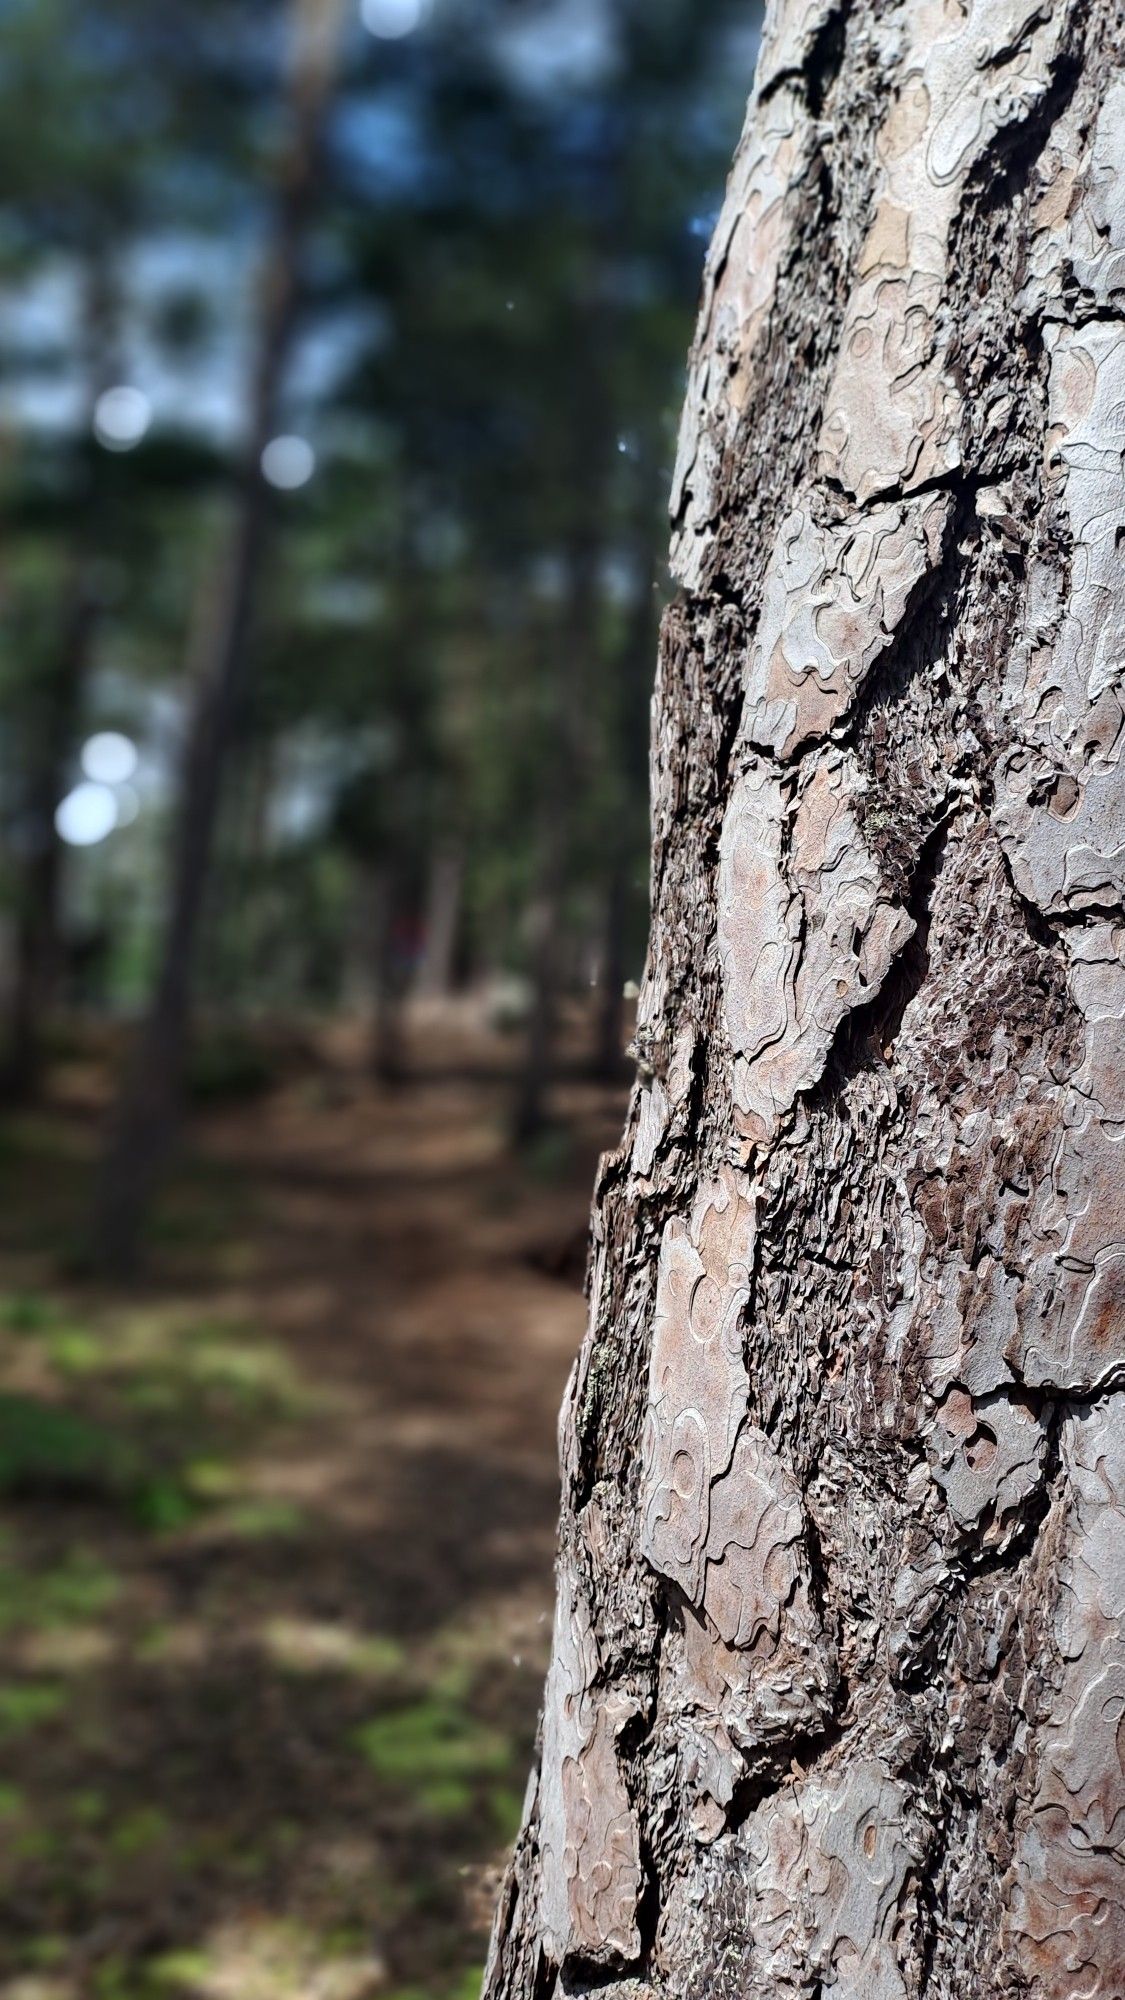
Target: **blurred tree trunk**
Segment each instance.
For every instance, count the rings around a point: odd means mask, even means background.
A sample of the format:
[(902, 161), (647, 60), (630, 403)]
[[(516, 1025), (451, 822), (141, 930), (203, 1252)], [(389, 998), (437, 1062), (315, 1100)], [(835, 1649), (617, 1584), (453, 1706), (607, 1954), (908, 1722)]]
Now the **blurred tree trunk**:
[(583, 475), (573, 480), (573, 492), (585, 495), (587, 514), (571, 533), (565, 567), (565, 608), (556, 644), (546, 643), (543, 671), (546, 677), (545, 745), (536, 837), (537, 877), (530, 913), (532, 998), (513, 1121), (515, 1144), (531, 1145), (546, 1125), (556, 1046), (562, 962), (564, 900), (576, 820), (587, 786), (590, 752), (586, 725), (587, 701), (599, 661), (599, 563), (603, 547), (600, 500), (604, 490), (610, 428), (608, 400), (600, 372), (607, 367), (608, 316), (591, 305), (588, 326), (590, 366), (581, 373), (588, 386), (576, 435)]
[(624, 931), (626, 888), (623, 854), (615, 854), (610, 860), (603, 901), (603, 934), (599, 965), (599, 984), (592, 1065), (592, 1073), (596, 1079), (608, 1082), (621, 1077), (625, 1069), (624, 1018)]
[(65, 563), (57, 653), (50, 669), (30, 691), (16, 898), (15, 953), (6, 1046), (0, 1071), (0, 1094), (8, 1101), (26, 1101), (37, 1093), (42, 1081), (45, 1034), (57, 996), (62, 966), (61, 913), (64, 854), (55, 823), (56, 810), (68, 788), (79, 733), (97, 620), (97, 594), (95, 586), (96, 485), (91, 455), (95, 406), (112, 379), (116, 313), (109, 255), (100, 245), (87, 259), (82, 279), (82, 361), (85, 387), (78, 442), (81, 470), (74, 502), (78, 524)]
[(64, 857), (55, 824), (55, 812), (68, 787), (69, 767), (75, 751), (96, 618), (96, 602), (87, 563), (80, 552), (74, 550), (68, 565), (58, 656), (52, 670), (36, 688), (32, 702), (32, 758), (24, 775), (24, 800), (21, 821), (14, 964), (6, 1051), (0, 1075), (0, 1093), (7, 1102), (23, 1102), (37, 1095), (43, 1079), (45, 1035), (58, 994), (62, 966), (61, 911)]
[(611, 819), (609, 869), (605, 895), (601, 987), (596, 1025), (593, 1068), (595, 1076), (606, 1081), (620, 1080), (625, 1070), (624, 999), (626, 934), (631, 885), (626, 873), (626, 858), (632, 846), (629, 812), (635, 798), (642, 795), (647, 771), (646, 718), (656, 632), (655, 583), (651, 535), (651, 466), (654, 454), (642, 451), (638, 482), (638, 514), (633, 553), (637, 582), (619, 660), (615, 663), (613, 731), (615, 739), (610, 755), (612, 781), (617, 795), (617, 809)]
[(566, 610), (562, 625), (562, 646), (546, 648), (547, 734), (536, 839), (537, 877), (529, 915), (531, 1002), (514, 1112), (513, 1133), (516, 1146), (532, 1145), (548, 1122), (549, 1097), (556, 1051), (562, 960), (564, 901), (585, 752), (577, 738), (585, 712), (583, 689), (588, 687), (597, 655), (598, 561), (600, 550), (597, 527), (598, 458), (604, 450), (604, 426), (591, 442), (590, 523), (572, 538), (566, 569)]
[(1125, 933), (1122, 412), (1125, 402), (1125, 26), (1111, 2), (777, 0), (769, 7), (752, 108), (709, 259), (673, 499), (679, 596), (663, 623), (653, 737), (653, 923), (636, 1039), (640, 1067), (622, 1147), (603, 1161), (594, 1206), (588, 1331), (564, 1400), (557, 1611), (537, 1770), (496, 1919), (486, 2000), (1018, 2000), (1117, 2000), (1125, 1970), (1125, 1407), (1125, 1190), (1121, 1169)]
[(448, 838), (437, 843), (431, 856), (425, 907), (423, 948), (413, 988), (416, 997), (424, 999), (447, 996), (453, 989), (455, 975), (465, 871), (465, 847), (461, 838)]
[(513, 1119), (513, 1139), (518, 1147), (530, 1146), (545, 1128), (556, 1046), (560, 969), (560, 923), (565, 872), (564, 833), (561, 821), (545, 813), (541, 829), (537, 892), (528, 914), (531, 981), (531, 999)]
[(385, 861), (370, 868), (368, 897), (372, 1011), (371, 1070), (378, 1081), (393, 1088), (403, 1081), (405, 1071), (402, 1040), (402, 1005), (405, 981), (399, 957), (398, 922), (401, 911), (401, 887), (397, 871), (392, 861)]
[(141, 1229), (157, 1176), (169, 1150), (178, 1114), (189, 1022), (191, 985), (225, 766), (246, 674), (248, 637), (267, 530), (268, 496), (261, 469), (262, 450), (276, 431), (282, 387), (297, 321), (302, 247), (317, 188), (324, 120), (330, 98), (344, 0), (291, 0), (290, 136), (280, 167), (275, 224), (263, 278), (258, 349), (251, 388), (249, 419), (235, 509), (218, 576), (209, 583), (207, 614), (201, 622), (189, 675), (192, 705), (181, 781), (167, 920), (154, 993), (128, 1064), (99, 1187), (92, 1254), (107, 1269), (127, 1269), (135, 1261)]

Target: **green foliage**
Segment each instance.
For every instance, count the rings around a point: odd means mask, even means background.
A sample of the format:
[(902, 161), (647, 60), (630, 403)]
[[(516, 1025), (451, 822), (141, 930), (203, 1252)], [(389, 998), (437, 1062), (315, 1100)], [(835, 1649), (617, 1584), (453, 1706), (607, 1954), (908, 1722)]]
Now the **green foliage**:
[(0, 1743), (13, 1741), (35, 1730), (56, 1718), (65, 1707), (65, 1690), (55, 1683), (28, 1680), (21, 1683), (0, 1684)]
[[(645, 922), (646, 744), (668, 467), (702, 253), (699, 217), (716, 203), (748, 82), (747, 18), (732, 0), (678, 0), (611, 10), (617, 57), (586, 82), (543, 93), (496, 60), (510, 24), (491, 0), (471, 38), (444, 9), (395, 52), (348, 37), (302, 309), (307, 344), (333, 360), (284, 416), (317, 444), (318, 469), (307, 490), (278, 497), (270, 522), (260, 614), (248, 630), (235, 754), (196, 989), (222, 1027), (199, 1041), (188, 1086), (199, 1103), (253, 1096), (271, 1077), (242, 1021), (253, 1010), (336, 1005), (371, 965), (371, 869), (383, 870), (392, 917), (391, 978), (404, 983), (419, 951), (436, 860), (452, 842), (462, 861), (457, 965), (476, 972), (528, 969), (528, 916), (556, 843), (562, 875), (556, 922), (564, 980), (577, 982), (604, 925), (612, 873), (628, 969), (638, 966)], [(277, 13), (258, 0), (171, 0), (157, 10), (133, 0), (18, 0), (7, 22), (0, 71), (0, 153), (7, 198), (0, 262), (32, 284), (61, 257), (76, 284), (52, 344), (39, 339), (6, 356), (18, 393), (68, 383), (83, 413), (73, 429), (15, 431), (4, 462), (6, 635), (0, 646), (0, 821), (19, 822), (26, 779), (62, 729), (66, 784), (86, 729), (118, 726), (149, 746), (157, 694), (181, 694), (185, 659), (221, 572), (233, 470), (228, 440), (199, 423), (224, 365), (216, 282), (235, 322), (248, 311), (280, 135)], [(140, 817), (87, 854), (66, 856), (72, 943), (83, 950), (68, 996), (94, 1008), (137, 1006), (153, 976), (172, 801), (166, 782), (144, 795)], [(129, 452), (105, 451), (89, 436), (93, 389), (141, 346), (177, 385), (178, 407)], [(77, 603), (84, 604), (81, 681), (66, 695)], [(378, 163), (386, 120), (403, 134), (392, 173)], [(24, 895), (14, 849), (0, 902)]]

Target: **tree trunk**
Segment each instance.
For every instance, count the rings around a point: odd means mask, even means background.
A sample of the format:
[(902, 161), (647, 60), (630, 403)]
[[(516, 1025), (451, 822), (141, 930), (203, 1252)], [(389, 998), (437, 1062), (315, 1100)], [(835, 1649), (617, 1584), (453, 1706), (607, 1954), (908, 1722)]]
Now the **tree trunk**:
[(564, 857), (561, 821), (553, 824), (545, 814), (542, 833), (538, 891), (528, 915), (531, 938), (531, 991), (526, 1033), (517, 1084), (512, 1123), (513, 1144), (522, 1148), (533, 1145), (548, 1127), (550, 1094), (557, 1036), (560, 977), (560, 928), (563, 892)]
[(459, 833), (437, 843), (431, 853), (425, 908), (422, 953), (413, 982), (413, 997), (423, 1000), (445, 998), (452, 992), (454, 984), (465, 870), (465, 843)]
[(599, 986), (595, 1016), (591, 1074), (600, 1081), (625, 1080), (628, 1074), (623, 1027), (625, 963), (624, 959), (625, 879), (624, 840), (620, 849), (611, 859), (604, 893), (602, 946), (598, 961)]
[(645, 744), (638, 723), (647, 706), (656, 623), (654, 589), (656, 582), (651, 535), (651, 453), (642, 451), (641, 501), (634, 539), (637, 586), (615, 670), (610, 779), (618, 807), (608, 829), (611, 844), (606, 889), (604, 946), (593, 1067), (595, 1075), (606, 1081), (622, 1079), (626, 1073), (623, 1001), (626, 972), (627, 922), (631, 900), (626, 864), (631, 850), (631, 805), (643, 795), (645, 779)]
[(751, 113), (710, 257), (674, 497), (679, 598), (664, 623), (655, 720), (653, 926), (637, 1036), (642, 1061), (622, 1148), (602, 1163), (594, 1208), (589, 1329), (564, 1402), (558, 1604), (538, 1767), (498, 1915), (485, 1993), (520, 2000), (586, 1992), (693, 2000), (1065, 2000), (1125, 1992), (1125, 1182), (1122, 1175), (1123, 857), (1125, 118), (1121, 15), (1110, 0), (794, 0), (770, 8)]
[(61, 844), (55, 825), (55, 812), (67, 789), (68, 769), (74, 754), (94, 636), (96, 605), (86, 552), (75, 552), (67, 577), (58, 656), (34, 695), (31, 752), (24, 778), (24, 807), (18, 875), (14, 965), (6, 1050), (0, 1073), (0, 1098), (11, 1104), (35, 1098), (43, 1081), (46, 1031), (58, 992), (63, 955), (61, 915), (64, 870)]
[(261, 453), (276, 429), (281, 392), (296, 322), (300, 257), (320, 159), (320, 146), (343, 0), (292, 0), (293, 57), (290, 87), (291, 138), (281, 167), (275, 231), (264, 275), (260, 328), (244, 457), (229, 541), (193, 667), (194, 697), (182, 774), (168, 913), (154, 994), (129, 1062), (98, 1193), (92, 1252), (95, 1262), (109, 1270), (127, 1270), (135, 1261), (142, 1223), (175, 1129), (186, 1049), (192, 976), (227, 756), (245, 676), (247, 640), (267, 527), (267, 497), (261, 469)]
[(36, 1097), (43, 1079), (46, 1029), (57, 998), (63, 959), (61, 924), (65, 867), (54, 815), (65, 793), (76, 748), (95, 640), (98, 612), (95, 572), (97, 545), (97, 483), (89, 448), (98, 398), (114, 379), (117, 323), (116, 285), (111, 256), (102, 242), (91, 246), (82, 270), (81, 357), (85, 396), (78, 429), (77, 528), (66, 559), (55, 657), (26, 698), (27, 743), (22, 778), (22, 829), (16, 883), (15, 957), (5, 1052), (0, 1070), (0, 1099), (18, 1103)]
[(406, 1072), (402, 1033), (403, 969), (399, 961), (400, 946), (397, 930), (402, 909), (401, 886), (394, 862), (387, 860), (369, 868), (366, 903), (369, 914), (369, 947), (371, 1014), (370, 1068), (373, 1076), (385, 1086), (393, 1088), (404, 1083)]

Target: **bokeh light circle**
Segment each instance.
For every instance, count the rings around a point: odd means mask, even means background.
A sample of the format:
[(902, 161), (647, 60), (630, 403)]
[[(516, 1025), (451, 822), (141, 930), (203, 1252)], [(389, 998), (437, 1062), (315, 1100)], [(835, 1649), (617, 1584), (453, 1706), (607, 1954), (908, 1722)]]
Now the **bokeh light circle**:
[(280, 435), (269, 441), (262, 452), (261, 461), (262, 473), (268, 484), (279, 490), (290, 491), (304, 486), (312, 477), (316, 464), (315, 453), (306, 439), (295, 435)]
[(55, 824), (59, 837), (66, 845), (78, 847), (93, 846), (105, 838), (117, 825), (118, 817), (117, 801), (112, 790), (104, 784), (86, 781), (74, 787), (60, 802), (55, 812)]
[(91, 736), (82, 747), (80, 761), (84, 776), (95, 783), (111, 786), (125, 783), (134, 775), (139, 760), (136, 746), (129, 737), (118, 731), (100, 731)]

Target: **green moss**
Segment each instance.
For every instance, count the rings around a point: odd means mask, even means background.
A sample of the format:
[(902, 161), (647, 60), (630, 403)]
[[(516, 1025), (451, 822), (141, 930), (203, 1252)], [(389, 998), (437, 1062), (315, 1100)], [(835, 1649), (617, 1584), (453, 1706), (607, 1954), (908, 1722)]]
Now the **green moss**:
[(148, 1977), (158, 1989), (196, 1989), (204, 1983), (212, 1969), (212, 1963), (206, 1952), (184, 1948), (164, 1953), (148, 1961), (145, 1969)]
[(249, 1540), (295, 1537), (304, 1532), (307, 1524), (305, 1515), (299, 1507), (287, 1500), (262, 1497), (241, 1502), (223, 1510), (216, 1523), (227, 1533), (237, 1538)]
[(521, 1825), (523, 1812), (523, 1794), (510, 1787), (496, 1786), (490, 1789), (488, 1796), (489, 1810), (498, 1839), (506, 1845), (514, 1841)]
[(442, 1821), (462, 1819), (472, 1809), (474, 1794), (472, 1784), (453, 1778), (440, 1778), (426, 1781), (417, 1785), (415, 1798), (428, 1817)]
[(89, 1554), (81, 1550), (73, 1552), (63, 1564), (37, 1573), (18, 1569), (5, 1559), (6, 1551), (0, 1547), (0, 1631), (24, 1628), (32, 1630), (57, 1629), (89, 1621), (108, 1609), (119, 1593), (119, 1582), (112, 1572)]
[(138, 1472), (136, 1453), (126, 1440), (68, 1408), (23, 1395), (0, 1394), (0, 1494), (15, 1497), (57, 1497), (72, 1494), (103, 1494), (121, 1491)]
[(29, 1733), (42, 1724), (57, 1717), (65, 1706), (65, 1689), (56, 1683), (29, 1682), (0, 1684), (0, 1740), (13, 1740)]
[(170, 1820), (160, 1808), (150, 1805), (136, 1808), (117, 1821), (108, 1831), (108, 1844), (111, 1851), (120, 1858), (131, 1859), (156, 1847), (164, 1841), (170, 1830)]
[(476, 1786), (482, 1781), (509, 1773), (514, 1753), (508, 1738), (445, 1701), (431, 1699), (385, 1713), (362, 1726), (354, 1735), (357, 1746), (378, 1777), (409, 1794), (428, 1816), (444, 1820), (463, 1816), (472, 1806)]
[(105, 1819), (109, 1811), (109, 1803), (105, 1794), (93, 1788), (88, 1788), (74, 1795), (69, 1802), (68, 1807), (69, 1816), (78, 1824), (88, 1826), (95, 1825)]
[(222, 1461), (214, 1459), (198, 1459), (184, 1467), (184, 1480), (189, 1491), (203, 1500), (212, 1501), (227, 1499), (238, 1490), (239, 1475), (233, 1467)]
[(59, 1320), (59, 1309), (51, 1299), (34, 1292), (18, 1292), (8, 1297), (0, 1306), (0, 1321), (7, 1330), (23, 1334), (41, 1333), (56, 1326)]
[(75, 1327), (66, 1327), (50, 1334), (47, 1349), (51, 1361), (61, 1374), (80, 1377), (98, 1373), (105, 1365), (105, 1343), (87, 1330)]
[(20, 1956), (25, 1965), (43, 1969), (60, 1965), (69, 1956), (70, 1946), (68, 1939), (52, 1934), (45, 1934), (28, 1939), (21, 1947)]

